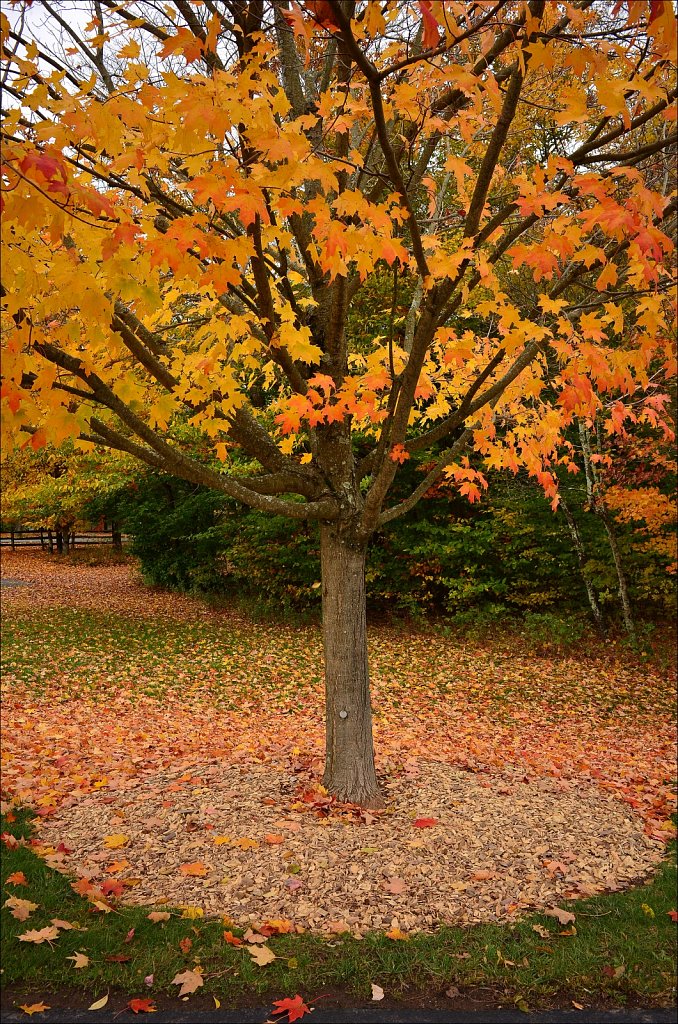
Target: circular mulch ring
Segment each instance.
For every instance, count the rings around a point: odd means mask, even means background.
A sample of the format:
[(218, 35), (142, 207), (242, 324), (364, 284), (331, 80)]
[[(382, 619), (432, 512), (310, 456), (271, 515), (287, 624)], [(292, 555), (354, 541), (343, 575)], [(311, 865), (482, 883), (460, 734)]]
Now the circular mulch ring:
[[(622, 888), (648, 873), (662, 858), (663, 846), (643, 833), (643, 821), (615, 798), (590, 785), (573, 786), (551, 778), (525, 782), (519, 774), (494, 776), (469, 773), (439, 762), (424, 762), (416, 775), (387, 782), (388, 809), (366, 821), (336, 809), (326, 818), (292, 792), (298, 780), (268, 766), (243, 769), (213, 765), (184, 775), (165, 773), (140, 778), (134, 787), (112, 796), (109, 790), (82, 799), (40, 823), (40, 842), (70, 848), (72, 853), (47, 857), (53, 866), (90, 880), (96, 887), (106, 880), (136, 880), (125, 888), (123, 903), (201, 907), (206, 915), (226, 914), (239, 926), (281, 918), (320, 932), (398, 928), (404, 931), (431, 930), (438, 924), (513, 920), (528, 911), (552, 908), (564, 899)], [(436, 818), (432, 827), (414, 827), (417, 818)]]

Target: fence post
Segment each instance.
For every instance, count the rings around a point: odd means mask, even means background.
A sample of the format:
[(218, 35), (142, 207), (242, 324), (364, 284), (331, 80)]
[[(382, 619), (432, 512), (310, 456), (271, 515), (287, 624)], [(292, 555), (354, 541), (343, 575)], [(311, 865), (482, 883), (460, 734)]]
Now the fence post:
[(54, 554), (54, 546), (52, 530), (50, 527), (47, 532), (48, 536), (48, 550), (50, 554)]
[(13, 528), (11, 526), (10, 531), (10, 542), (11, 550), (15, 551), (15, 532)]
[(61, 527), (57, 526), (56, 529), (56, 542), (57, 552), (59, 555), (63, 554), (63, 533)]
[(45, 549), (44, 537), (44, 533), (43, 528), (40, 528), (40, 542), (41, 550)]

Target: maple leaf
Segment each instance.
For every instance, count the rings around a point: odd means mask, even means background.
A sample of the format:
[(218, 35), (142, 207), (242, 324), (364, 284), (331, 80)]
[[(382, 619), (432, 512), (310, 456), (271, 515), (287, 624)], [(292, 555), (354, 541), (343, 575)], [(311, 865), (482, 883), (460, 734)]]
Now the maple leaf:
[(678, 911), (674, 910), (671, 910), (667, 911), (667, 915), (670, 917), (673, 922), (678, 922)]
[(545, 916), (556, 918), (561, 925), (565, 925), (576, 920), (576, 915), (560, 908), (554, 908), (544, 911)]
[(300, 1019), (306, 1014), (312, 1012), (304, 1001), (300, 994), (297, 995), (273, 1002), (276, 1014), (287, 1013), (289, 1024), (293, 1024), (293, 1022)]
[(19, 921), (24, 921), (29, 917), (31, 913), (37, 909), (39, 905), (27, 900), (22, 899), (15, 897), (9, 897), (2, 906), (10, 908), (11, 915)]
[(125, 846), (129, 841), (129, 836), (119, 833), (106, 836), (104, 839), (104, 845), (109, 849), (116, 849)]
[(176, 975), (171, 984), (180, 985), (179, 996), (183, 996), (195, 992), (198, 988), (204, 984), (204, 979), (200, 970), (188, 970)]
[(148, 919), (154, 923), (164, 922), (170, 920), (171, 916), (170, 912), (155, 911), (151, 911), (147, 916)]
[(9, 875), (6, 880), (5, 885), (10, 884), (16, 886), (21, 886), (29, 884), (25, 875), (22, 871), (17, 871)]
[(258, 966), (265, 966), (273, 961), (277, 957), (268, 946), (246, 946), (248, 952), (249, 952), (252, 959)]
[(54, 926), (48, 926), (38, 930), (30, 930), (19, 936), (19, 941), (28, 942), (38, 944), (45, 942), (51, 942), (59, 937), (59, 930)]
[(75, 954), (65, 958), (74, 961), (74, 968), (79, 969), (86, 968), (89, 964), (89, 958), (85, 954), (79, 953), (75, 953)]
[(385, 936), (390, 939), (394, 941), (404, 941), (408, 940), (409, 936), (398, 927), (394, 927), (385, 932)]
[(226, 942), (231, 945), (235, 946), (239, 946), (243, 944), (243, 940), (233, 935), (230, 930), (225, 930), (223, 933), (223, 937)]
[(133, 998), (128, 1002), (127, 1006), (133, 1013), (137, 1014), (142, 1012), (147, 1013), (157, 1012), (157, 1008), (155, 1005), (154, 1000), (147, 998)]
[(384, 884), (384, 888), (390, 893), (398, 895), (405, 893), (407, 890), (407, 883), (402, 878), (392, 877)]
[(179, 869), (182, 874), (186, 876), (203, 877), (208, 874), (208, 868), (201, 862), (194, 862), (190, 863), (186, 863), (181, 865)]
[(397, 444), (392, 447), (389, 453), (389, 458), (393, 461), (401, 464), (411, 457), (410, 456), (403, 444)]
[(204, 909), (192, 906), (184, 906), (179, 908), (182, 910), (181, 919), (195, 920), (204, 916)]
[(438, 823), (438, 819), (430, 817), (423, 817), (415, 819), (412, 823), (412, 826), (418, 828), (427, 828), (434, 827)]
[(51, 1007), (43, 1002), (28, 1005), (26, 1004), (19, 1004), (19, 1008), (25, 1013), (30, 1016), (36, 1013), (42, 1013), (51, 1008)]
[(189, 937), (185, 937), (179, 941), (179, 946), (181, 950), (184, 954), (188, 953), (192, 947), (192, 941)]
[(162, 46), (158, 51), (159, 57), (167, 57), (174, 53), (181, 53), (188, 64), (195, 62), (202, 57), (204, 49), (204, 42), (186, 28), (180, 28), (177, 34), (164, 40)]
[(279, 845), (284, 843), (284, 838), (282, 835), (274, 834), (268, 834), (264, 837), (266, 843), (270, 845)]
[(439, 28), (438, 22), (432, 12), (430, 0), (419, 0), (419, 6), (422, 16), (424, 28), (423, 35), (423, 44), (426, 49), (438, 47), (440, 41)]

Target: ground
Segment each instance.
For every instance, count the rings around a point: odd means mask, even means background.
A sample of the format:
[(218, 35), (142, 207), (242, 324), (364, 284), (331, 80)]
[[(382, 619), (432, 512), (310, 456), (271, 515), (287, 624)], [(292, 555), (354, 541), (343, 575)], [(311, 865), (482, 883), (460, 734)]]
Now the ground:
[(273, 921), (278, 932), (362, 937), (381, 930), (397, 945), (444, 925), (511, 924), (537, 910), (564, 935), (573, 935), (563, 901), (621, 889), (654, 871), (673, 832), (675, 762), (673, 712), (674, 672), (669, 663), (645, 662), (619, 643), (594, 644), (575, 655), (535, 655), (516, 635), (484, 644), (396, 625), (371, 627), (370, 640), (378, 769), (388, 800), (384, 813), (333, 805), (318, 784), (322, 769), (322, 652), (319, 628), (253, 622), (236, 612), (142, 586), (133, 563), (91, 567), (40, 554), (6, 554), (2, 573), (27, 585), (3, 589), (4, 620), (3, 785), (7, 797), (37, 811), (32, 851), (70, 877), (90, 901), (118, 899), (132, 905), (221, 918), (235, 933)]

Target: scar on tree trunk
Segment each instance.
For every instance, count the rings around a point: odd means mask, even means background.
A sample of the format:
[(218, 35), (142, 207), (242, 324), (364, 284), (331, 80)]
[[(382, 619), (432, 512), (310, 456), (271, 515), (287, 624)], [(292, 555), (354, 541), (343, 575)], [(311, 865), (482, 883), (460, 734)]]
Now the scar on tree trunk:
[(322, 601), (325, 666), (326, 706), (326, 763), (323, 782), (329, 792), (340, 800), (374, 808), (385, 806), (375, 772), (367, 645), (365, 575), (366, 544), (354, 544), (335, 525), (322, 525), (321, 531)]

